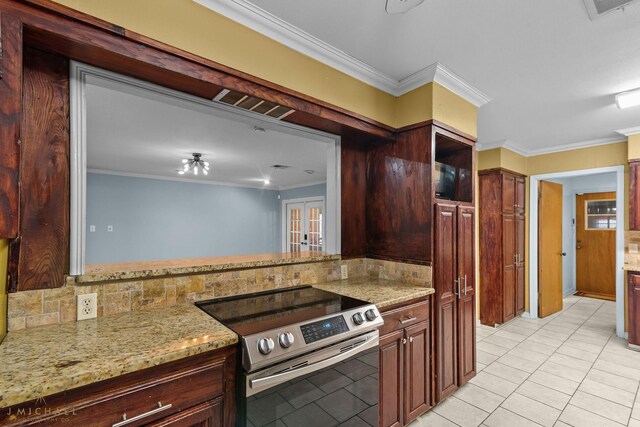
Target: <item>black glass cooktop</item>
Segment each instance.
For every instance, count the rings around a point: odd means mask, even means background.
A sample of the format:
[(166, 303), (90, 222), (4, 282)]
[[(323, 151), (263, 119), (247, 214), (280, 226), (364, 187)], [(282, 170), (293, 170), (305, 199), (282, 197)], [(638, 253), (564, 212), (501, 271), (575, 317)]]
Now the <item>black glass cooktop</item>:
[(336, 313), (370, 304), (360, 300), (311, 287), (299, 287), (289, 289), (264, 292), (197, 302), (196, 305), (204, 311), (240, 335), (244, 336)]

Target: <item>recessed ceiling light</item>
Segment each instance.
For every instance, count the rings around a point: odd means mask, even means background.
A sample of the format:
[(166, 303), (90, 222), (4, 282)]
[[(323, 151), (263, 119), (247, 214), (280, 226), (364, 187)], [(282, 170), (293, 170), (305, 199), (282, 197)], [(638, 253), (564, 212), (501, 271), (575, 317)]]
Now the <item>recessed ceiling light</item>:
[(306, 170), (304, 171), (308, 174), (312, 174), (316, 171), (312, 170)]
[(618, 108), (622, 109), (626, 108), (633, 107), (640, 105), (640, 88), (633, 90), (629, 91), (620, 93), (615, 96), (616, 103)]
[(269, 179), (265, 179), (263, 180), (264, 184), (264, 185), (268, 185), (270, 184), (270, 180)]
[(254, 132), (259, 133), (265, 133), (266, 131), (266, 129), (262, 127), (256, 126), (253, 127)]

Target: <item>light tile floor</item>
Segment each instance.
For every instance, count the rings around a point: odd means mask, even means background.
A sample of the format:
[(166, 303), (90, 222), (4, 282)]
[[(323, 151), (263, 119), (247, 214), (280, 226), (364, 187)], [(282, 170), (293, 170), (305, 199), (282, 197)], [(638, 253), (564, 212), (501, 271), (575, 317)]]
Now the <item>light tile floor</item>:
[(411, 427), (431, 426), (573, 426), (580, 427), (621, 426), (640, 427), (640, 353), (628, 350), (625, 341), (615, 336), (615, 303), (590, 298), (570, 297), (564, 299), (564, 310), (544, 319), (518, 318), (497, 329), (479, 325), (477, 329), (477, 376), (453, 395), (414, 422)]

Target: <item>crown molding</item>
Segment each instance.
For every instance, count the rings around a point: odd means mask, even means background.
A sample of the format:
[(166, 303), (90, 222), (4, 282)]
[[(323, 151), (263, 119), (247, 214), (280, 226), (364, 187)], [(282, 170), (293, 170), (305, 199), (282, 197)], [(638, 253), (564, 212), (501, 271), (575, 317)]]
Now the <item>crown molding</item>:
[(511, 140), (501, 140), (489, 142), (476, 143), (477, 151), (484, 151), (497, 148), (504, 148), (514, 152), (525, 157), (530, 157), (540, 155), (573, 150), (611, 144), (614, 143), (621, 142), (620, 137), (606, 137), (592, 140), (545, 148), (530, 150), (525, 149), (519, 146)]
[(478, 108), (492, 100), (487, 95), (439, 63), (435, 63), (404, 78), (399, 80), (355, 58), (325, 42), (245, 0), (192, 0), (195, 2), (238, 23), (262, 34), (284, 45), (376, 88), (394, 96), (400, 96), (412, 90), (429, 83), (436, 82), (460, 96)]
[(527, 150), (529, 156), (533, 156), (573, 150), (611, 144), (612, 143), (621, 142), (621, 139), (618, 137), (606, 137), (597, 139), (580, 142), (572, 143), (553, 147), (537, 149), (533, 150)]
[(620, 134), (628, 137), (629, 136), (637, 134), (640, 134), (640, 126), (635, 126), (637, 127), (633, 127), (624, 129), (616, 130), (616, 132)]

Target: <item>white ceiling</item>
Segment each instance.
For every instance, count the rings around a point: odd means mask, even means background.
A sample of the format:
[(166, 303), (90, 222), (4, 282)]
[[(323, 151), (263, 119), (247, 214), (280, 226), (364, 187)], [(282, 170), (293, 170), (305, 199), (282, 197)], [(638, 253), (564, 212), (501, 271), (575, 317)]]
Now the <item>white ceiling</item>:
[[(194, 103), (156, 92), (96, 77), (91, 75), (87, 80), (86, 92), (87, 106), (87, 166), (89, 170), (128, 175), (135, 175), (204, 183), (219, 183), (260, 188), (283, 189), (325, 182), (328, 150), (328, 138), (306, 135), (291, 128), (284, 128), (277, 124), (222, 111), (204, 103)], [(204, 161), (210, 162), (211, 170), (208, 176), (188, 174), (181, 176), (177, 173), (182, 167), (181, 159), (190, 157), (195, 152), (202, 153)], [(270, 167), (275, 164), (288, 165), (289, 169), (279, 171)], [(261, 133), (254, 130), (256, 125), (267, 131)], [(265, 177), (272, 182), (267, 186), (263, 185)], [(314, 170), (312, 175), (304, 170)]]
[[(439, 62), (473, 87), (488, 95), (492, 100), (479, 109), (479, 145), (484, 148), (505, 144), (525, 154), (533, 154), (580, 146), (594, 145), (625, 139), (614, 130), (640, 126), (640, 107), (620, 111), (614, 104), (614, 95), (619, 92), (640, 87), (640, 5), (636, 4), (591, 21), (581, 0), (426, 0), (423, 4), (403, 15), (385, 14), (385, 0), (250, 0), (234, 0), (228, 3), (211, 0), (195, 0), (246, 24), (251, 21), (237, 19), (241, 14), (271, 16), (290, 24), (300, 34), (310, 36), (311, 44), (329, 44), (342, 58), (341, 70), (349, 69), (350, 61), (353, 76), (365, 75), (354, 69), (369, 69), (372, 82), (379, 76), (380, 87), (385, 89), (383, 80), (401, 83)], [(251, 27), (271, 36), (284, 31), (282, 23), (270, 26), (275, 32), (256, 24)], [(322, 60), (323, 55), (310, 48), (305, 52)], [(336, 65), (335, 54), (333, 59), (324, 61)], [(291, 47), (301, 50), (295, 42)]]

